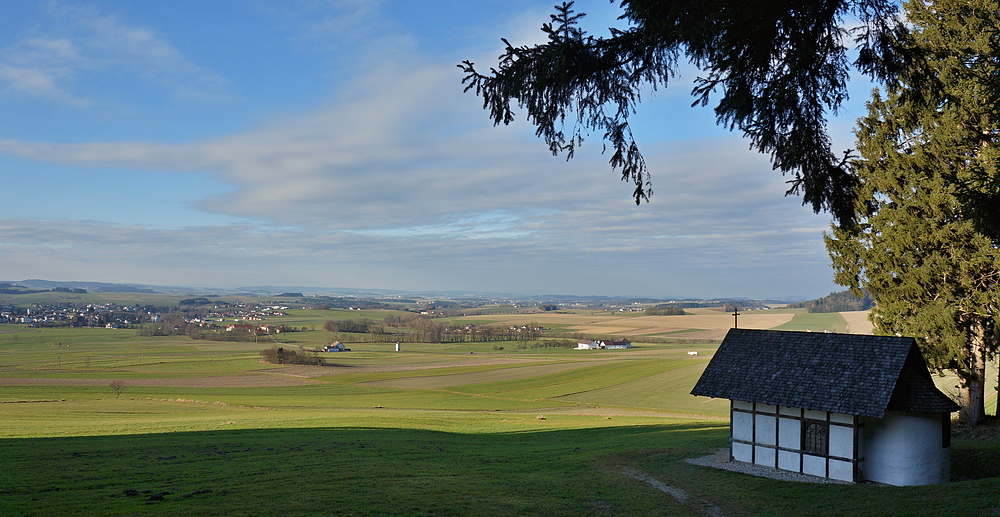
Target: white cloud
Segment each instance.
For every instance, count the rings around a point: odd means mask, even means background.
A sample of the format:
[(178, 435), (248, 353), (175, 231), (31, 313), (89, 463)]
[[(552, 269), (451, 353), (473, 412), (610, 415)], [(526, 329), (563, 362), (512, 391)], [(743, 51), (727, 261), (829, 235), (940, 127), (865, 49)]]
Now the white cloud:
[(29, 96), (45, 97), (75, 106), (85, 106), (91, 104), (90, 100), (77, 98), (56, 84), (60, 74), (58, 70), (46, 70), (36, 67), (15, 66), (7, 63), (0, 63), (0, 82), (6, 83), (8, 93)]
[[(46, 29), (33, 28), (17, 42), (0, 49), (0, 87), (8, 94), (45, 99), (80, 107), (113, 100), (115, 92), (105, 92), (84, 85), (85, 79), (107, 77), (124, 73), (156, 87), (164, 88), (177, 97), (218, 99), (226, 97), (224, 79), (186, 59), (176, 48), (147, 28), (130, 26), (113, 15), (103, 14), (91, 8), (58, 4), (52, 4), (47, 13), (49, 25)], [(115, 87), (102, 82), (101, 88)]]
[[(0, 140), (0, 153), (40, 162), (55, 163), (82, 174), (100, 174), (101, 169), (199, 173), (231, 186), (233, 191), (200, 200), (198, 210), (237, 217), (241, 225), (154, 228), (95, 221), (0, 219), (0, 264), (27, 277), (52, 277), (52, 270), (74, 278), (122, 282), (241, 285), (253, 284), (310, 285), (411, 289), (470, 289), (538, 293), (681, 295), (702, 296), (745, 294), (764, 296), (800, 294), (807, 284), (830, 285), (820, 234), (827, 218), (813, 215), (794, 198), (785, 199), (783, 178), (736, 136), (643, 146), (656, 190), (651, 202), (637, 207), (630, 201), (631, 186), (612, 173), (595, 135), (571, 162), (552, 156), (521, 120), (510, 127), (492, 127), (478, 97), (461, 93), (461, 73), (453, 64), (426, 63), (411, 55), (374, 62), (328, 105), (276, 119), (238, 133), (186, 143), (134, 142), (53, 143)], [(3, 66), (39, 72), (20, 80), (49, 86), (48, 98), (80, 101), (72, 79), (89, 71), (117, 67), (153, 80), (210, 86), (213, 76), (194, 65), (152, 31), (127, 26), (113, 17), (94, 15), (73, 26), (76, 32), (27, 41), (0, 51), (0, 80), (12, 89), (15, 79), (5, 79)], [(371, 15), (358, 7), (355, 21)]]
[[(408, 233), (339, 231), (246, 224), (173, 228), (147, 228), (88, 221), (0, 219), (0, 262), (17, 276), (186, 285), (300, 285), (411, 289), (458, 289), (521, 293), (614, 294), (661, 296), (719, 296), (745, 294), (765, 296), (829, 292), (829, 277), (815, 273), (825, 269), (825, 259), (818, 233), (808, 231), (808, 222), (773, 228), (774, 217), (728, 226), (713, 225), (707, 220), (659, 221), (657, 213), (609, 211), (533, 215), (532, 221), (500, 221), (500, 226), (533, 224), (541, 236), (499, 235), (453, 232)], [(656, 235), (643, 234), (643, 224), (653, 224)], [(501, 220), (510, 214), (491, 214)]]
[[(236, 187), (234, 192), (201, 201), (203, 210), (286, 225), (389, 235), (449, 235), (460, 238), (538, 235), (548, 231), (582, 232), (603, 242), (624, 231), (652, 237), (718, 233), (717, 222), (737, 227), (782, 197), (781, 175), (770, 171), (765, 158), (746, 151), (740, 139), (683, 142), (646, 150), (653, 175), (655, 194), (651, 203), (632, 207), (627, 184), (619, 183), (599, 150), (600, 142), (589, 142), (573, 161), (550, 156), (542, 143), (526, 135), (523, 127), (491, 128), (473, 96), (460, 94), (455, 72), (445, 67), (426, 66), (405, 71), (386, 67), (363, 79), (335, 105), (246, 132), (184, 145), (135, 142), (64, 144), (0, 141), (0, 151), (20, 157), (75, 166), (209, 173)], [(683, 228), (670, 221), (684, 221)]]
[(203, 209), (247, 217), (272, 219), (282, 224), (313, 225), (360, 229), (439, 224), (445, 215), (537, 205), (536, 196), (550, 197), (561, 188), (551, 184), (550, 171), (566, 170), (572, 166), (547, 156), (544, 147), (533, 141), (525, 141), (516, 130), (489, 128), (480, 117), (476, 100), (461, 94), (456, 68), (427, 66), (402, 71), (386, 66), (364, 79), (334, 105), (247, 132), (189, 144), (164, 144), (135, 142), (62, 144), (1, 141), (0, 150), (20, 157), (77, 166), (209, 172), (238, 187), (235, 193), (203, 202)]
[[(743, 146), (737, 138), (729, 142), (687, 142), (652, 152), (649, 157), (652, 164), (670, 161), (671, 166), (654, 172), (658, 190), (652, 202), (634, 207), (601, 158), (584, 153), (581, 160), (566, 165), (561, 159), (541, 155), (507, 177), (488, 175), (456, 190), (468, 199), (455, 199), (455, 192), (419, 182), (407, 185), (416, 190), (394, 199), (370, 203), (354, 198), (365, 193), (346, 178), (309, 197), (298, 194), (272, 201), (276, 212), (303, 210), (304, 204), (320, 212), (309, 217), (295, 217), (294, 225), (269, 224), (260, 222), (218, 227), (157, 228), (111, 225), (99, 222), (15, 221), (0, 230), (0, 257), (14, 269), (38, 268), (63, 261), (82, 271), (113, 271), (118, 276), (132, 274), (128, 281), (232, 285), (270, 283), (404, 289), (467, 289), (471, 284), (481, 291), (680, 295), (681, 296), (731, 295), (745, 292), (742, 284), (757, 297), (829, 290), (828, 270), (819, 231), (825, 226), (825, 217), (811, 215), (796, 199), (782, 197), (781, 176), (767, 170), (765, 158), (738, 149)], [(204, 155), (204, 150), (137, 146), (145, 151), (125, 154), (130, 161)], [(257, 193), (278, 185), (288, 177), (251, 176)], [(526, 189), (517, 182), (533, 183), (536, 174), (551, 173), (550, 183)], [(328, 187), (299, 170), (304, 182), (318, 189)], [(269, 202), (238, 193), (235, 198), (250, 205)], [(271, 155), (262, 149), (246, 148), (261, 155), (247, 160), (252, 165)], [(461, 171), (470, 177), (479, 177), (475, 168)], [(106, 159), (110, 151), (85, 156)], [(390, 173), (377, 181), (394, 182)], [(509, 196), (504, 185), (519, 193)], [(491, 153), (486, 160), (504, 159)]]

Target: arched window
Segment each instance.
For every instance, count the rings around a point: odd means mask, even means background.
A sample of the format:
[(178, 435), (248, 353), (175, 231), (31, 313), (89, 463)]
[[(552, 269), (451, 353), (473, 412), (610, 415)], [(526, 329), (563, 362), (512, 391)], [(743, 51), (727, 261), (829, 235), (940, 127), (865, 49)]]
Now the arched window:
[(827, 423), (806, 421), (803, 426), (802, 445), (803, 452), (825, 455), (828, 455), (828, 441), (829, 429)]

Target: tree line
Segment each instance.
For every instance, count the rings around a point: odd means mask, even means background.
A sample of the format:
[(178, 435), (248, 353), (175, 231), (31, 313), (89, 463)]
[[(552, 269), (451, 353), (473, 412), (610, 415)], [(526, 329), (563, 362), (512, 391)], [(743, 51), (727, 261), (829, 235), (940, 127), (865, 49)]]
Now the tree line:
[(272, 347), (261, 351), (260, 355), (266, 363), (277, 364), (318, 365), (323, 363), (323, 359), (312, 353), (301, 349), (297, 350), (287, 349), (276, 345)]
[(839, 312), (862, 311), (870, 309), (874, 305), (874, 301), (871, 296), (867, 291), (862, 291), (862, 296), (856, 296), (849, 290), (831, 293), (823, 298), (788, 305), (787, 308), (805, 308), (810, 313), (826, 313)]
[(685, 313), (684, 309), (679, 304), (661, 304), (655, 306), (649, 307), (645, 309), (645, 315), (684, 315)]
[(540, 339), (542, 332), (536, 322), (520, 327), (497, 325), (458, 327), (450, 327), (441, 322), (416, 314), (406, 314), (398, 316), (389, 315), (380, 322), (365, 318), (330, 320), (324, 323), (324, 330), (334, 333), (334, 340), (375, 343), (401, 341), (435, 343), (470, 342), (513, 341), (523, 342)]

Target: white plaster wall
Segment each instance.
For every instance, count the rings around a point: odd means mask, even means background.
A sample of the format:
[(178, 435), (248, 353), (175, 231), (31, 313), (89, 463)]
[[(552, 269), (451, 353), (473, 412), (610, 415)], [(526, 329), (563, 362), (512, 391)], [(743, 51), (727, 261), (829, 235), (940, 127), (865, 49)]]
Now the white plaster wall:
[(784, 418), (779, 418), (778, 441), (778, 445), (785, 448), (800, 449), (801, 439), (801, 421)]
[(776, 445), (776, 417), (768, 415), (755, 414), (756, 422), (756, 427), (755, 442), (758, 443), (768, 445)]
[(779, 406), (779, 413), (783, 415), (787, 415), (792, 416), (801, 417), (802, 410), (800, 408), (796, 408), (783, 406)]
[(854, 481), (853, 474), (853, 466), (852, 462), (831, 459), (829, 461), (829, 478), (845, 481)]
[(827, 419), (827, 411), (808, 410), (804, 410), (804, 417), (806, 418), (824, 421), (828, 420)]
[(852, 428), (835, 425), (829, 425), (829, 448), (828, 455), (851, 459), (854, 454), (854, 433)]
[(791, 452), (789, 451), (780, 450), (778, 453), (778, 468), (780, 469), (797, 472), (800, 472), (800, 453)]
[(732, 455), (734, 460), (749, 463), (752, 461), (752, 446), (748, 444), (732, 442)]
[(887, 412), (884, 419), (865, 419), (863, 430), (864, 437), (862, 454), (865, 459), (863, 466), (863, 479), (899, 486), (932, 484), (946, 482), (950, 479), (950, 450), (942, 447), (942, 426), (940, 414), (931, 414), (896, 412)]
[(767, 447), (755, 446), (754, 451), (755, 455), (754, 459), (754, 463), (760, 465), (771, 467), (776, 467), (776, 449)]
[(734, 439), (748, 441), (753, 441), (753, 414), (733, 411), (731, 417), (732, 435)]
[(734, 400), (732, 401), (734, 409), (741, 409), (749, 411), (753, 409), (753, 403), (745, 401)]
[(759, 403), (755, 405), (758, 412), (771, 413), (775, 413), (777, 409), (775, 405)]
[(837, 413), (830, 413), (830, 421), (835, 422), (847, 424), (853, 424), (854, 417), (852, 415)]
[(823, 477), (826, 477), (826, 458), (805, 454), (802, 455), (802, 473)]

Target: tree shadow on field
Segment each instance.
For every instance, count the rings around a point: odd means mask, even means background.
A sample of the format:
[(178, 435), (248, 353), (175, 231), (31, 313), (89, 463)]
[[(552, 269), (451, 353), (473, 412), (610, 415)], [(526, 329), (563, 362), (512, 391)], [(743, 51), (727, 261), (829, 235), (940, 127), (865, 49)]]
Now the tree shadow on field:
[(717, 423), (679, 423), (671, 424), (468, 434), (417, 429), (360, 427), (237, 430), (110, 436), (0, 440), (0, 514), (213, 515), (341, 515), (699, 515), (698, 505), (683, 504), (663, 492), (621, 473), (623, 468), (639, 470), (722, 510), (724, 515), (849, 515), (841, 507), (858, 515), (894, 514), (931, 515), (921, 509), (965, 511), (968, 516), (1000, 503), (1000, 486), (995, 479), (951, 483), (944, 488), (790, 484), (690, 465), (683, 459), (703, 455), (728, 444), (728, 428)]
[(602, 473), (589, 464), (595, 457), (616, 451), (659, 448), (669, 441), (688, 449), (703, 451), (718, 445), (728, 433), (705, 424), (674, 424), (666, 425), (605, 427), (586, 429), (469, 434), (413, 429), (379, 428), (307, 428), (238, 430), (83, 437), (0, 440), (0, 463), (7, 467), (0, 475), (0, 514), (49, 513), (86, 513), (152, 515), (183, 512), (188, 515), (217, 514), (222, 507), (227, 514), (478, 515), (486, 509), (493, 515), (583, 515), (603, 507), (614, 514), (669, 514), (656, 509), (658, 496), (644, 501), (619, 495), (630, 484), (628, 479), (613, 479), (581, 491)]

